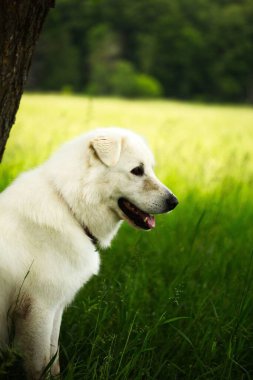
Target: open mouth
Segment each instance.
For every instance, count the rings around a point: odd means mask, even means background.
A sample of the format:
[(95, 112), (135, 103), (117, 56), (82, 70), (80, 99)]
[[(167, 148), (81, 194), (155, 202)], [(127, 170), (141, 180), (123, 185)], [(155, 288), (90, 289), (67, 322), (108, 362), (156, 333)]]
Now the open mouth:
[(155, 220), (154, 216), (150, 215), (151, 214), (146, 213), (138, 208), (133, 204), (129, 201), (124, 198), (120, 198), (118, 201), (118, 204), (120, 208), (126, 216), (128, 221), (132, 222), (134, 225), (140, 228), (147, 230), (149, 230), (155, 227)]

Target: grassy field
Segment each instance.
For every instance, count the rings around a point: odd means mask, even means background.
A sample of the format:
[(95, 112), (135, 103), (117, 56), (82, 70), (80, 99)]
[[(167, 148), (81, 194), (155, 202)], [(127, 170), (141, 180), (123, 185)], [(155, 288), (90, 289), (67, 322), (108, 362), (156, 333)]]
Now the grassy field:
[[(1, 167), (0, 188), (4, 188), (18, 173), (43, 161), (60, 143), (94, 127), (117, 125), (139, 132), (147, 138), (156, 156), (156, 173), (179, 198), (180, 204), (173, 213), (158, 217), (156, 230), (148, 233), (134, 230), (125, 224), (109, 250), (101, 252), (102, 264), (100, 274), (88, 283), (65, 313), (61, 331), (61, 361), (64, 379), (152, 380), (201, 379), (253, 379), (253, 291), (252, 287), (253, 269), (253, 195), (253, 109), (237, 106), (204, 105), (166, 101), (129, 101), (113, 99), (93, 99), (71, 96), (57, 96), (27, 95), (23, 97), (16, 124), (12, 131)], [(7, 354), (0, 367), (1, 374), (12, 364)], [(1, 378), (22, 378), (3, 374)]]

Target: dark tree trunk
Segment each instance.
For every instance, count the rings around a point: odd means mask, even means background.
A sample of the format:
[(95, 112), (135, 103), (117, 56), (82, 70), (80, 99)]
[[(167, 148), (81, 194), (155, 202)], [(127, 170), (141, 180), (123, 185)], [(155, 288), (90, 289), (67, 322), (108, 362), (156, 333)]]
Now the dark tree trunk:
[(15, 116), (18, 109), (24, 86), (31, 62), (33, 52), (46, 16), (50, 8), (54, 6), (54, 0), (0, 0), (0, 163), (11, 128), (15, 121)]

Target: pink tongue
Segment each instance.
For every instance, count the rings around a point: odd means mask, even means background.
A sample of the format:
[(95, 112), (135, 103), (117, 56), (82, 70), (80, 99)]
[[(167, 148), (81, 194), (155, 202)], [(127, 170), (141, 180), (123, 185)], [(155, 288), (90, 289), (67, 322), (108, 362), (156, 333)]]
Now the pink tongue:
[(146, 219), (145, 222), (147, 226), (151, 229), (155, 227), (155, 218), (153, 216), (149, 215)]

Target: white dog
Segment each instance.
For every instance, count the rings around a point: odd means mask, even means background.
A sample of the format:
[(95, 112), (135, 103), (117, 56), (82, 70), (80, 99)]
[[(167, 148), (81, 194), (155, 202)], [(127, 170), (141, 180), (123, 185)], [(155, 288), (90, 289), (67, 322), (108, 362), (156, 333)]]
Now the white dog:
[(155, 225), (153, 214), (164, 213), (174, 209), (178, 202), (176, 198), (155, 176), (153, 170), (154, 161), (151, 153), (141, 138), (133, 133), (123, 129), (109, 128), (96, 130), (66, 144), (44, 164), (19, 176), (7, 189), (0, 194), (0, 347), (5, 348), (12, 338), (23, 355), (28, 378), (35, 380), (43, 377), (47, 364), (55, 358), (50, 370), (53, 376), (59, 374), (58, 339), (63, 310), (70, 303), (77, 292), (93, 275), (98, 273), (100, 261), (96, 246), (107, 247), (119, 229), (121, 222), (125, 220), (132, 225), (147, 230), (152, 229)]

